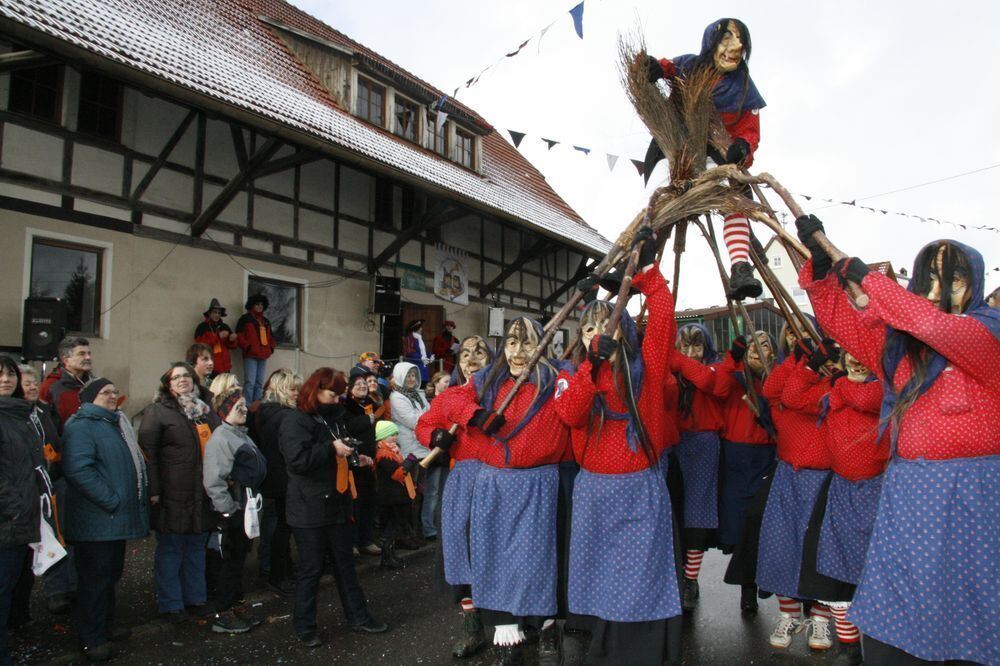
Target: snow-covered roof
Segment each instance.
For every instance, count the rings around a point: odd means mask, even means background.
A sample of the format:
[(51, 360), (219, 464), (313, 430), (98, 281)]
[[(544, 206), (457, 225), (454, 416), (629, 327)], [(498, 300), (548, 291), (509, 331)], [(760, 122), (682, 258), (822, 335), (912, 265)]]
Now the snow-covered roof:
[(458, 114), (482, 129), (482, 173), (476, 173), (351, 115), (337, 106), (307, 67), (294, 57), (261, 17), (343, 46), (363, 60), (375, 63), (398, 79), (440, 97), (442, 92), (367, 48), (282, 0), (0, 0), (0, 19), (12, 21), (184, 89), (206, 96), (360, 155), (376, 166), (403, 173), (451, 193), (482, 210), (520, 221), (546, 235), (560, 237), (572, 246), (598, 253), (606, 252), (611, 244), (589, 225), (548, 185), (541, 173), (481, 117), (464, 105), (453, 103)]

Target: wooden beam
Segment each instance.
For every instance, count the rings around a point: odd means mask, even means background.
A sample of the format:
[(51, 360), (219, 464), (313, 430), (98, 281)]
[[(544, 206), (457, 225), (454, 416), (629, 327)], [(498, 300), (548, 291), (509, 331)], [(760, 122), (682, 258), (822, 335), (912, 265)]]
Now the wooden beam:
[(585, 254), (581, 260), (575, 273), (568, 281), (554, 291), (540, 303), (540, 310), (544, 310), (555, 302), (564, 294), (574, 287), (578, 281), (584, 278), (593, 267), (592, 263), (588, 264), (589, 259)]
[(462, 208), (458, 208), (442, 202), (438, 202), (428, 209), (419, 221), (401, 232), (392, 243), (377, 256), (369, 261), (369, 271), (373, 274), (380, 268), (407, 243), (426, 231), (443, 225), (467, 215), (468, 211)]
[(246, 167), (233, 176), (216, 198), (208, 205), (192, 224), (191, 231), (192, 236), (200, 236), (246, 184), (257, 176), (257, 171), (278, 151), (282, 144), (277, 138), (270, 138), (254, 154), (247, 162)]
[(197, 117), (198, 112), (192, 109), (181, 122), (155, 160), (146, 174), (131, 195), (130, 200), (133, 204), (138, 202), (157, 174), (167, 161), (171, 153), (181, 139), (192, 122)]
[(482, 286), (480, 290), (480, 297), (484, 298), (490, 293), (499, 285), (521, 268), (524, 264), (540, 255), (549, 245), (550, 241), (545, 238), (539, 238), (530, 246), (520, 252), (517, 258), (500, 272), (500, 274), (487, 284)]
[(240, 170), (245, 169), (248, 158), (247, 150), (242, 129), (234, 123), (229, 124), (238, 166)]
[(21, 50), (0, 54), (0, 72), (8, 72), (20, 69), (38, 67), (50, 64), (54, 64), (58, 61), (47, 55), (33, 50)]
[(321, 159), (321, 155), (312, 151), (306, 150), (300, 150), (290, 155), (270, 161), (259, 169), (255, 175), (256, 178), (261, 178), (267, 176)]

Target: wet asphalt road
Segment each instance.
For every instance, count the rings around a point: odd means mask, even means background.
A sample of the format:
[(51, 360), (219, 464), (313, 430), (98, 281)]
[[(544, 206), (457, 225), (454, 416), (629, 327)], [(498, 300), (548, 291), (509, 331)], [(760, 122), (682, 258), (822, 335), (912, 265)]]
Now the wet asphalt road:
[[(193, 620), (174, 626), (159, 625), (151, 588), (153, 539), (130, 543), (125, 576), (119, 587), (118, 608), (122, 623), (137, 629), (131, 640), (116, 646), (118, 657), (111, 663), (146, 664), (467, 664), (474, 666), (493, 663), (492, 654), (488, 650), (464, 662), (450, 657), (450, 648), (461, 632), (461, 616), (443, 595), (435, 592), (430, 581), (434, 555), (431, 548), (401, 555), (408, 559), (409, 567), (396, 573), (377, 569), (378, 558), (364, 557), (358, 560), (360, 577), (374, 615), (390, 625), (390, 632), (375, 636), (352, 633), (343, 624), (343, 616), (332, 578), (325, 578), (320, 593), (319, 622), (324, 645), (311, 650), (300, 646), (291, 628), (291, 602), (271, 594), (257, 574), (256, 558), (251, 554), (245, 579), (247, 604), (257, 604), (253, 610), (267, 621), (249, 633), (240, 635), (212, 634), (208, 622)], [(700, 608), (685, 619), (684, 664), (830, 664), (837, 653), (837, 644), (827, 653), (809, 653), (804, 632), (796, 636), (789, 650), (772, 650), (767, 641), (778, 609), (774, 598), (760, 601), (760, 613), (753, 619), (742, 619), (738, 610), (739, 589), (720, 582), (728, 559), (713, 550), (705, 556), (701, 577)], [(68, 617), (49, 615), (36, 585), (33, 603), (34, 622), (10, 637), (16, 663), (82, 663)], [(568, 664), (578, 664), (585, 645), (576, 638), (564, 646)], [(534, 646), (528, 646), (528, 664), (535, 663)]]

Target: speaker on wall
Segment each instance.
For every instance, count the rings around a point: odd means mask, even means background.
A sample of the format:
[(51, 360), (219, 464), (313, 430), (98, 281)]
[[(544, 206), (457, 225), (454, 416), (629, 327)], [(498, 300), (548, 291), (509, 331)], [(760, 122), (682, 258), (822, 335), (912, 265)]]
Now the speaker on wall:
[(400, 315), (401, 307), (401, 278), (376, 275), (372, 279), (370, 287), (370, 310), (373, 314), (392, 315)]
[(22, 355), (25, 360), (47, 361), (56, 359), (58, 344), (65, 335), (67, 318), (67, 303), (60, 299), (48, 297), (28, 297), (24, 303), (24, 313), (22, 329)]

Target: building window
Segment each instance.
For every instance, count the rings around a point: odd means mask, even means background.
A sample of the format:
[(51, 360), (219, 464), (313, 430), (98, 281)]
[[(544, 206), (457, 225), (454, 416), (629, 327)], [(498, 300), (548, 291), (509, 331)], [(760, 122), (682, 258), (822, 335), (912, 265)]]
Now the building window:
[(54, 122), (60, 122), (61, 100), (62, 68), (58, 64), (41, 67), (17, 70), (11, 72), (8, 108), (12, 111)]
[(70, 332), (94, 335), (99, 335), (101, 307), (101, 285), (103, 249), (48, 239), (35, 238), (32, 243), (30, 286), (30, 296), (61, 298), (68, 306), (67, 328)]
[(95, 72), (83, 71), (81, 75), (78, 117), (78, 130), (114, 141), (119, 140), (121, 108), (122, 85), (116, 81)]
[(773, 267), (778, 268), (782, 267), (782, 257), (780, 256), (773, 256), (772, 261)]
[(453, 158), (458, 163), (470, 169), (473, 169), (473, 145), (474, 139), (472, 135), (456, 129), (455, 136), (455, 144)]
[(798, 287), (793, 287), (792, 291), (792, 295), (795, 302), (800, 305), (805, 305), (809, 303), (808, 296), (806, 292), (802, 289)]
[(427, 116), (426, 135), (426, 147), (431, 150), (443, 156), (446, 155), (447, 143), (446, 122), (442, 122), (438, 128), (436, 114), (428, 113)]
[(395, 122), (395, 133), (401, 137), (413, 142), (417, 142), (418, 138), (418, 126), (419, 110), (416, 104), (401, 97), (397, 94), (395, 98), (395, 108), (394, 112)]
[(357, 111), (358, 116), (378, 126), (385, 126), (385, 107), (386, 89), (372, 81), (359, 76), (358, 80)]
[(271, 323), (272, 330), (277, 346), (296, 347), (300, 345), (301, 316), (301, 285), (263, 277), (250, 275), (248, 279), (247, 290), (248, 297), (262, 293), (268, 299), (268, 306), (264, 314)]

